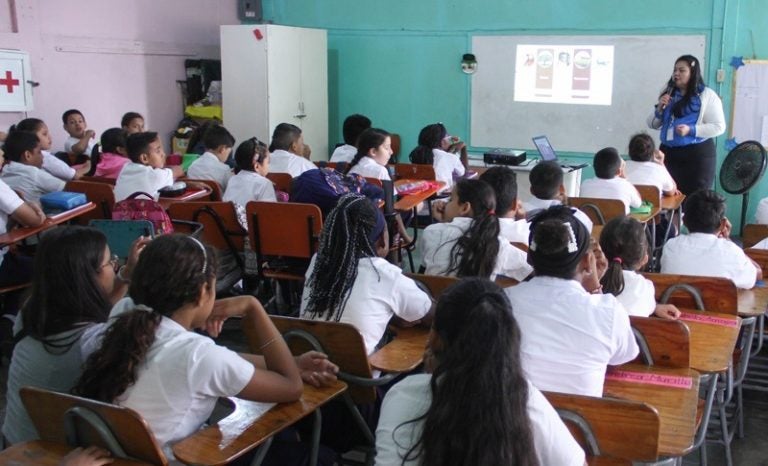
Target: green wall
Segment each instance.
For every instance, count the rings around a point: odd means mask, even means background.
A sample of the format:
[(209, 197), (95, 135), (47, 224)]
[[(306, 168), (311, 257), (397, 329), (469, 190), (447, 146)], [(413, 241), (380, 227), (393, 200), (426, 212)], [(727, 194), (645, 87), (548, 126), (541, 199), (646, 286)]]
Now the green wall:
[[(328, 29), (329, 51), (329, 135), (331, 143), (341, 140), (341, 120), (350, 113), (363, 113), (371, 117), (375, 125), (400, 134), (402, 138), (401, 161), (415, 144), (419, 130), (427, 124), (442, 121), (454, 135), (469, 138), (470, 77), (461, 73), (459, 65), (462, 54), (470, 51), (471, 37), (476, 34), (705, 34), (707, 38), (706, 80), (723, 98), (727, 121), (730, 121), (732, 68), (728, 65), (733, 54), (752, 58), (753, 48), (757, 58), (768, 59), (768, 7), (763, 0), (648, 0), (641, 2), (626, 0), (493, 0), (474, 1), (444, 0), (333, 0), (321, 2), (314, 0), (264, 0), (265, 19), (278, 24)], [(751, 213), (761, 197), (768, 196), (767, 177), (752, 193)], [(741, 196), (729, 200), (729, 215), (736, 220), (740, 212)], [(726, 71), (726, 81), (719, 87), (714, 81), (715, 71), (722, 66)], [(727, 134), (718, 139), (720, 157), (724, 157)], [(590, 158), (591, 154), (569, 153), (570, 158)], [(649, 61), (654, 57), (637, 57)]]

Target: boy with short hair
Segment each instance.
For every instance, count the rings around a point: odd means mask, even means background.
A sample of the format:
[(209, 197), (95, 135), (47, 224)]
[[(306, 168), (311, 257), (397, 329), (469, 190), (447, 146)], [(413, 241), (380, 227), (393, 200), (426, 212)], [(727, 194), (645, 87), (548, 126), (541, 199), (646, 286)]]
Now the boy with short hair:
[(529, 223), (525, 220), (525, 216), (517, 197), (517, 190), (516, 173), (507, 167), (497, 166), (485, 171), (479, 178), (487, 183), (493, 188), (496, 198), (496, 206), (495, 210), (499, 221), (500, 235), (511, 242), (517, 242), (528, 244), (529, 234)]
[(192, 163), (187, 170), (189, 178), (198, 179), (211, 180), (216, 181), (224, 191), (232, 174), (231, 168), (225, 163), (233, 149), (235, 143), (235, 139), (227, 129), (219, 125), (209, 126), (203, 136), (203, 143), (206, 151)]
[(672, 196), (679, 192), (675, 182), (664, 165), (664, 153), (657, 149), (651, 136), (645, 133), (638, 133), (631, 137), (628, 148), (628, 153), (631, 160), (626, 162), (625, 171), (627, 180), (634, 185), (650, 185), (657, 186), (660, 192), (665, 196)]
[(625, 162), (620, 156), (617, 150), (611, 146), (597, 152), (594, 157), (593, 165), (597, 178), (585, 180), (581, 185), (580, 196), (589, 198), (622, 200), (625, 207), (625, 214), (629, 214), (631, 208), (639, 208), (643, 201), (637, 189), (625, 177), (624, 172)]
[(63, 113), (62, 118), (64, 130), (70, 135), (65, 142), (64, 148), (65, 152), (77, 155), (84, 155), (90, 158), (94, 145), (96, 144), (95, 131), (87, 128), (87, 124), (84, 116), (78, 109), (70, 109)]
[[(563, 182), (564, 178), (562, 167), (556, 161), (541, 161), (532, 169), (529, 175), (530, 187), (532, 198), (522, 203), (523, 208), (526, 213), (531, 216), (541, 210), (545, 210), (554, 205), (561, 205), (565, 198), (565, 187)], [(572, 208), (575, 217), (585, 225), (591, 234), (593, 223), (584, 212), (576, 208)]]
[(357, 153), (357, 139), (365, 130), (372, 127), (372, 121), (367, 117), (360, 114), (354, 114), (347, 117), (343, 123), (343, 137), (345, 144), (336, 148), (331, 156), (330, 161), (335, 163), (342, 162), (350, 163)]
[(5, 157), (8, 161), (0, 173), (0, 177), (11, 189), (21, 192), (26, 202), (37, 202), (42, 194), (64, 190), (65, 182), (42, 169), (43, 159), (40, 140), (34, 133), (23, 131), (11, 131), (8, 135), (3, 146)]
[(306, 171), (312, 170), (318, 168), (311, 162), (302, 156), (305, 152), (305, 146), (301, 129), (293, 124), (285, 123), (280, 123), (275, 128), (272, 135), (272, 141), (269, 149), (271, 153), (270, 160), (270, 172), (279, 173), (289, 173), (294, 179)]
[(737, 287), (747, 289), (754, 287), (756, 281), (762, 279), (761, 268), (748, 257), (739, 246), (730, 241), (731, 224), (725, 215), (725, 197), (711, 190), (699, 190), (690, 195), (683, 205), (683, 222), (690, 233), (669, 240), (664, 246), (661, 261), (661, 273), (719, 277), (731, 279)]
[(121, 171), (116, 181), (114, 192), (116, 201), (120, 201), (125, 199), (135, 192), (144, 192), (153, 196), (156, 201), (159, 196), (158, 190), (166, 186), (172, 185), (175, 179), (184, 174), (180, 166), (174, 166), (164, 169), (166, 156), (161, 142), (156, 132), (144, 132), (130, 135), (127, 140), (127, 151), (131, 162), (126, 164)]

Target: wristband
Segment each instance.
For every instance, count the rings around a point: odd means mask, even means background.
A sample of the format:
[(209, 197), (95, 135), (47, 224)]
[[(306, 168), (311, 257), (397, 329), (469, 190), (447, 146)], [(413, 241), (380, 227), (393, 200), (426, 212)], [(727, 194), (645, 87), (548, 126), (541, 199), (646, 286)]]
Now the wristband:
[(125, 283), (130, 283), (132, 279), (124, 277), (123, 273), (127, 265), (123, 265), (118, 271), (116, 275), (117, 278), (121, 281)]

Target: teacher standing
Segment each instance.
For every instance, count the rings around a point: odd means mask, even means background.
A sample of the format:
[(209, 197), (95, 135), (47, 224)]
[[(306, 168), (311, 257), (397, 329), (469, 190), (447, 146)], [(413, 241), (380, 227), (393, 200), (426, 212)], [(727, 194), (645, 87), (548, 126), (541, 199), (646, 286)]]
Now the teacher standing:
[(690, 55), (683, 55), (676, 60), (672, 76), (654, 108), (654, 112), (648, 119), (648, 126), (654, 129), (660, 129), (661, 149), (665, 156), (665, 165), (677, 184), (679, 190), (688, 195), (700, 189), (712, 189), (716, 170), (716, 152), (714, 138), (725, 132), (725, 120), (721, 101), (718, 95), (703, 83), (700, 61)]

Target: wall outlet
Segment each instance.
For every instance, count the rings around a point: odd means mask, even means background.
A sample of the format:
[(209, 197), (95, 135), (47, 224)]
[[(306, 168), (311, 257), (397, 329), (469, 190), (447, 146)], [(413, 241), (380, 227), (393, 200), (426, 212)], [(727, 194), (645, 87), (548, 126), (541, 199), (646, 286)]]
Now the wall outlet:
[(719, 83), (723, 83), (725, 80), (725, 70), (721, 68), (722, 69), (718, 69), (716, 73), (716, 82)]

